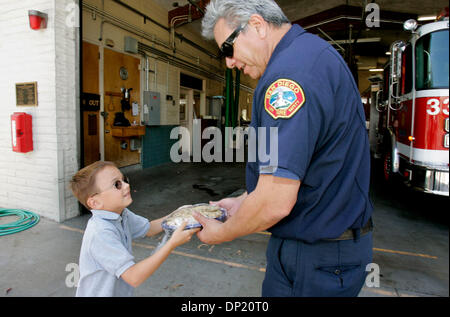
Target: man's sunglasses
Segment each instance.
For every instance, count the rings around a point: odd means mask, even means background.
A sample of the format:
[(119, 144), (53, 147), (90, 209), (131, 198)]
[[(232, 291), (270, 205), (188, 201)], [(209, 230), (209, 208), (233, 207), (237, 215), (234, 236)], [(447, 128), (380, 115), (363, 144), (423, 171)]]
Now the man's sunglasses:
[(233, 45), (241, 31), (245, 28), (246, 24), (243, 24), (234, 30), (234, 31), (222, 44), (220, 48), (221, 56), (230, 58), (233, 57), (234, 53), (234, 49)]

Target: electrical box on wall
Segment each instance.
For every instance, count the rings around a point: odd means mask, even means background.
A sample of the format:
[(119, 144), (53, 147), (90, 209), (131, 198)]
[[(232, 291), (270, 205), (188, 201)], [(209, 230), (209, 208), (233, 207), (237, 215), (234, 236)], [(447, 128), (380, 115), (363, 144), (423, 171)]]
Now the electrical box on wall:
[(126, 36), (124, 40), (124, 51), (130, 53), (137, 54), (138, 52), (138, 41), (132, 37)]
[(172, 95), (163, 95), (162, 99), (160, 92), (151, 91), (144, 91), (144, 100), (143, 105), (144, 121), (145, 125), (179, 125), (179, 102), (177, 98)]
[(161, 100), (159, 92), (144, 91), (144, 101), (143, 103), (144, 121), (146, 125), (161, 125)]

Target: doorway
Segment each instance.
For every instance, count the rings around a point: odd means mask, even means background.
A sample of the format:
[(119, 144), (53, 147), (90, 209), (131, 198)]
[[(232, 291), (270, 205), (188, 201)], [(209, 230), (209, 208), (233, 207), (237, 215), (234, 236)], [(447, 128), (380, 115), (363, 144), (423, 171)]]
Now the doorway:
[[(102, 114), (104, 118), (104, 157), (106, 161), (112, 161), (119, 167), (123, 167), (140, 163), (141, 159), (140, 152), (131, 146), (132, 139), (139, 136), (130, 135), (129, 127), (140, 123), (140, 116), (139, 111), (133, 111), (133, 103), (137, 104), (136, 109), (139, 109), (140, 93), (140, 59), (111, 49), (104, 48), (103, 69), (104, 110)], [(125, 100), (125, 91), (128, 91), (128, 99)]]
[(99, 46), (83, 40), (83, 52), (82, 69), (83, 73), (81, 110), (83, 155), (83, 167), (99, 160), (113, 161), (118, 167), (124, 167), (141, 163), (140, 142), (145, 127), (140, 126), (140, 66), (140, 59), (133, 56)]

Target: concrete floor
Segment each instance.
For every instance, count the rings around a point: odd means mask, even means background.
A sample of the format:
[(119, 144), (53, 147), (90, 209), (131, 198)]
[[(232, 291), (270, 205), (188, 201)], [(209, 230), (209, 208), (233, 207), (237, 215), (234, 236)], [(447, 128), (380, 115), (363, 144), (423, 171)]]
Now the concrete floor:
[[(384, 296), (388, 297), (409, 296), (449, 296), (448, 223), (448, 198), (437, 197), (414, 193), (400, 186), (386, 187), (379, 177), (372, 177), (371, 195), (375, 206), (374, 216), (374, 263), (378, 264), (381, 273), (380, 288), (363, 287), (360, 297)], [(265, 248), (270, 235), (263, 233), (256, 233), (224, 244), (212, 246), (206, 245), (195, 237), (187, 244), (178, 247), (158, 271), (136, 290), (136, 296), (201, 297), (215, 296), (230, 297), (260, 297), (265, 267)], [(77, 263), (83, 232), (90, 215), (85, 214), (60, 224), (44, 218), (33, 228), (12, 235), (0, 237), (0, 266), (2, 270), (0, 277), (0, 297), (37, 296), (74, 296), (75, 288), (67, 287), (66, 280), (70, 283), (71, 271), (65, 271), (68, 264)], [(163, 216), (182, 205), (209, 201), (241, 192), (245, 181), (243, 164), (199, 164), (169, 164), (144, 170), (130, 170), (125, 172), (131, 179), (134, 202), (129, 208), (135, 212), (150, 219)], [(161, 240), (162, 234), (156, 237), (135, 240), (133, 248), (136, 261), (140, 261), (151, 254)], [(12, 221), (0, 218), (1, 223)]]

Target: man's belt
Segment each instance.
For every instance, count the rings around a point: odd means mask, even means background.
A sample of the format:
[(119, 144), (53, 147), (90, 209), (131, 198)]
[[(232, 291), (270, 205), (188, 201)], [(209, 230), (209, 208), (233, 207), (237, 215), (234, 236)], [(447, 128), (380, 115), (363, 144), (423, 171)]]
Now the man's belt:
[(360, 229), (347, 229), (342, 235), (337, 238), (331, 239), (325, 239), (323, 240), (329, 241), (348, 240), (354, 239), (358, 236), (363, 236), (369, 232), (373, 230), (373, 225), (372, 218), (370, 218), (364, 227)]

